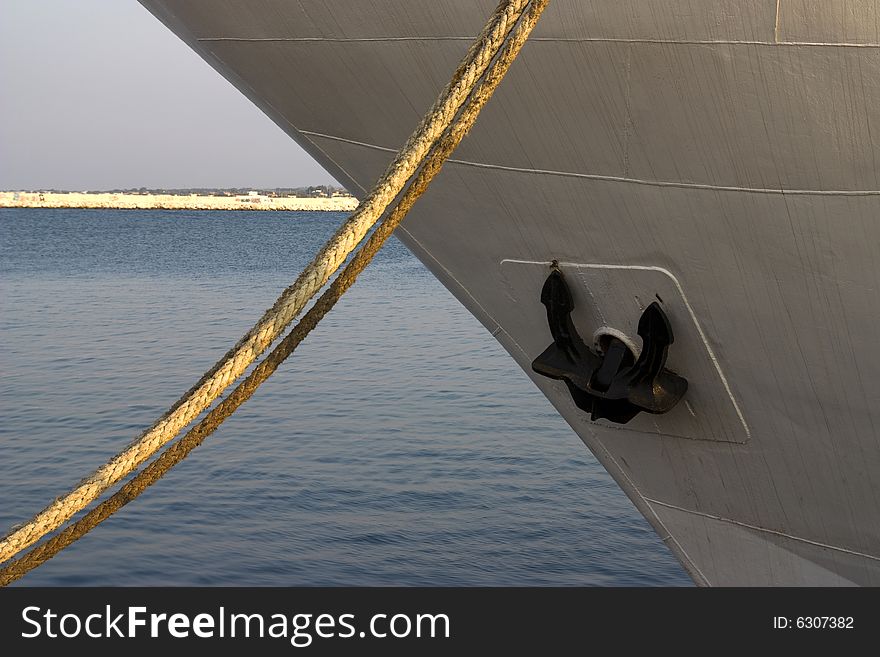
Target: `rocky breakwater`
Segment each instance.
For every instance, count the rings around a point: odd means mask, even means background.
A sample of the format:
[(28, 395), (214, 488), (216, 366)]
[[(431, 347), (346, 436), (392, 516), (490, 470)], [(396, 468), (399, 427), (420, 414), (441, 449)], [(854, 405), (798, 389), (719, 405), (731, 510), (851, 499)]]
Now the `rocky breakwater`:
[(273, 197), (254, 193), (235, 196), (182, 195), (170, 194), (90, 193), (11, 192), (0, 192), (0, 207), (35, 208), (96, 208), (119, 209), (174, 209), (197, 210), (272, 210), (295, 211), (327, 211), (350, 212), (357, 206), (357, 200), (350, 196), (314, 197)]

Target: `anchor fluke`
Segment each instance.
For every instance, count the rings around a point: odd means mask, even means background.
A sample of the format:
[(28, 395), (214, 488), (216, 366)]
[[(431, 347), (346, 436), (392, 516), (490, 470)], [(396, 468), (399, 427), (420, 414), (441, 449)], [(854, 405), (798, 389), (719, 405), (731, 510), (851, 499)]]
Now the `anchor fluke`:
[(675, 340), (669, 319), (658, 302), (654, 302), (643, 311), (638, 324), (638, 334), (644, 343), (639, 358), (635, 359), (629, 347), (617, 337), (610, 336), (601, 353), (588, 347), (579, 334), (571, 318), (574, 307), (572, 296), (562, 272), (555, 265), (542, 288), (541, 301), (546, 307), (549, 328), (554, 341), (531, 365), (536, 373), (565, 382), (576, 405), (590, 414), (592, 420), (603, 418), (616, 423), (627, 423), (641, 412), (663, 414), (672, 409), (687, 392), (688, 381), (665, 367), (669, 347)]

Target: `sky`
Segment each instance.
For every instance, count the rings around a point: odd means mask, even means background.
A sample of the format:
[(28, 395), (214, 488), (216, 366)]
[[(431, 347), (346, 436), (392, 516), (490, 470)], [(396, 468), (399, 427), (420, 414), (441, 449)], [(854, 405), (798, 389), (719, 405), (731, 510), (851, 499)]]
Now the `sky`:
[(329, 184), (336, 182), (279, 128), (135, 0), (0, 0), (0, 190), (61, 189), (76, 191), (127, 188), (251, 187), (266, 188)]

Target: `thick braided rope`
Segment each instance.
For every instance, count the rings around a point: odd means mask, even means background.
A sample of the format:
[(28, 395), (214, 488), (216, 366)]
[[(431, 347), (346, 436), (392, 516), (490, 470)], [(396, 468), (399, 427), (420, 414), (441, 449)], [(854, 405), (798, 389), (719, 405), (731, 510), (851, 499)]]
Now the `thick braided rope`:
[(282, 332), (337, 269), (404, 188), (434, 143), (449, 127), (476, 84), (499, 51), (530, 0), (502, 0), (476, 42), (469, 51), (434, 105), (370, 193), (351, 216), (250, 331), (140, 438), (85, 479), (72, 491), (56, 500), (25, 524), (9, 533), (0, 543), (0, 562), (4, 561), (60, 526), (111, 486), (126, 476), (173, 438), (213, 402), (227, 387), (233, 383)]
[(499, 84), (529, 36), (549, 0), (535, 0), (478, 87), (473, 93), (451, 128), (431, 150), (424, 165), (395, 208), (377, 228), (348, 264), (292, 330), (260, 364), (236, 388), (181, 439), (169, 447), (153, 462), (112, 496), (100, 504), (75, 523), (19, 559), (0, 569), (0, 586), (6, 586), (40, 565), (74, 542), (137, 497), (195, 449), (244, 403), (248, 400), (262, 383), (269, 378), (352, 285), (439, 172), (445, 162), (474, 124), (480, 112)]

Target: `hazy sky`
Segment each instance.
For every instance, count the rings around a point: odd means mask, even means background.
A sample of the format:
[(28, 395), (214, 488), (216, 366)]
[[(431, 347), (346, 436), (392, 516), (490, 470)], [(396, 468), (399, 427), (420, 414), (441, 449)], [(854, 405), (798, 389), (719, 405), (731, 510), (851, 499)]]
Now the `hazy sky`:
[(333, 179), (262, 113), (134, 0), (0, 0), (0, 189), (57, 188), (75, 190), (138, 187), (278, 187), (333, 183)]

